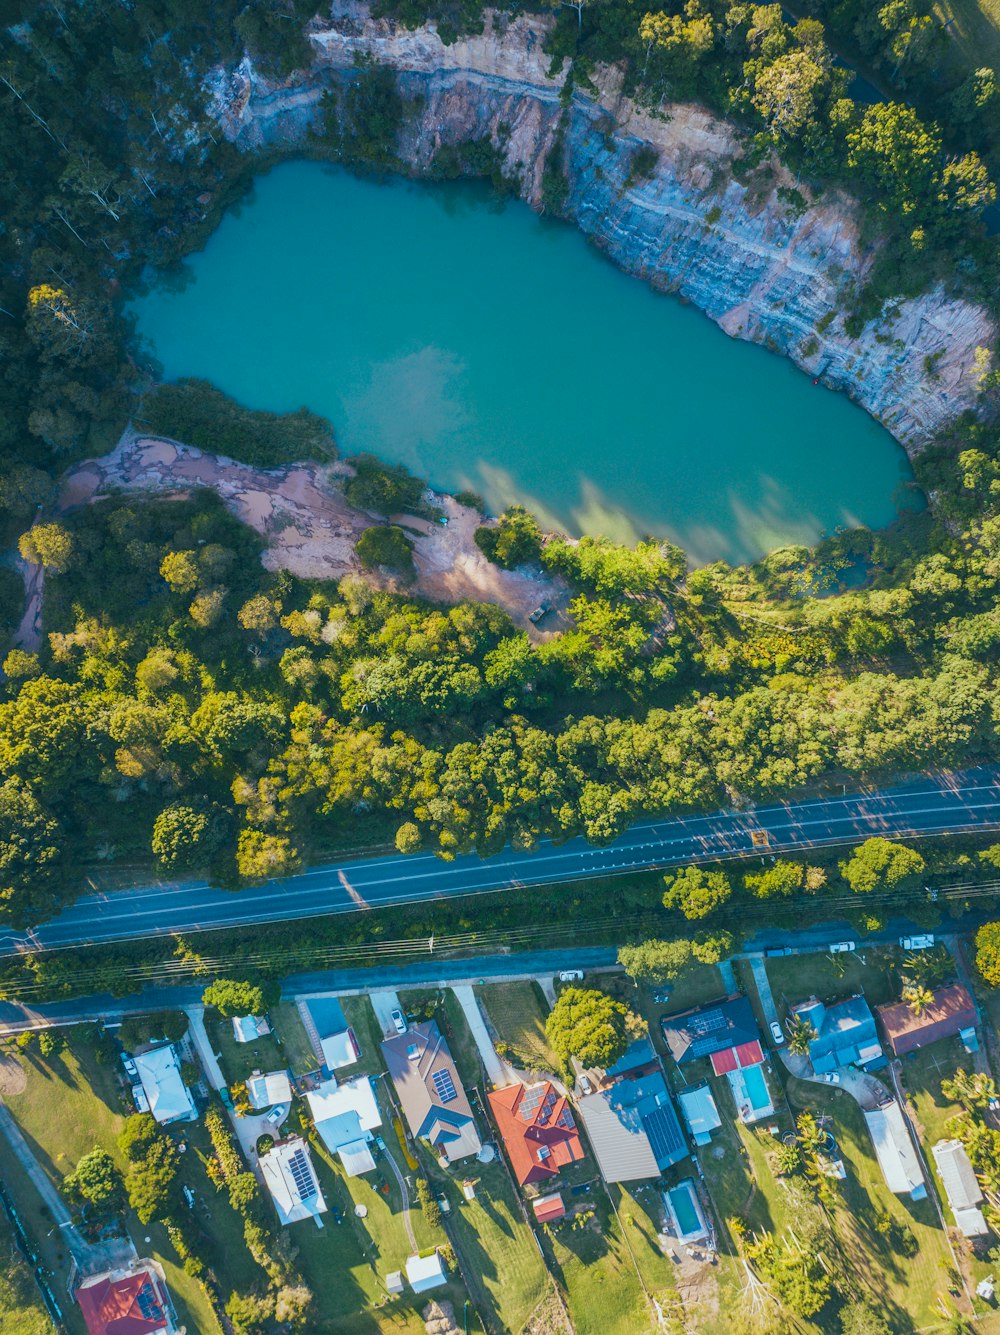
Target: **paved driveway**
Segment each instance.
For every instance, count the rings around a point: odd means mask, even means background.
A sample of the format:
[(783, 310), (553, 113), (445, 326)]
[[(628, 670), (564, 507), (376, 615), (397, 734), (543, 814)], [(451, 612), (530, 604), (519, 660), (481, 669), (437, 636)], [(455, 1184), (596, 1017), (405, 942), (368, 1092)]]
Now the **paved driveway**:
[(402, 1011), (397, 991), (379, 991), (368, 994), (375, 1014), (376, 1019), (384, 1037), (395, 1035), (397, 1031), (390, 1013), (395, 1009)]

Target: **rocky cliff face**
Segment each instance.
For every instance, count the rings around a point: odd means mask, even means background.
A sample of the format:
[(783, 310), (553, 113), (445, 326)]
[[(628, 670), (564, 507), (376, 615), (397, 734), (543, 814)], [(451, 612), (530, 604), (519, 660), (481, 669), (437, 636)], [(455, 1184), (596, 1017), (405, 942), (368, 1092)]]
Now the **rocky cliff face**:
[[(778, 192), (794, 184), (776, 164), (741, 183), (732, 174), (741, 149), (731, 127), (693, 106), (673, 105), (654, 118), (621, 94), (620, 72), (604, 68), (597, 74), (597, 95), (575, 93), (565, 118), (566, 214), (622, 268), (693, 303), (732, 335), (764, 344), (792, 358), (803, 370), (852, 395), (913, 453), (964, 410), (975, 406), (975, 387), (969, 373), (977, 345), (993, 346), (997, 332), (986, 312), (937, 288), (894, 306), (854, 338), (844, 330), (843, 317), (874, 258), (859, 243), (856, 209), (848, 199), (830, 196), (801, 210), (788, 204)], [(547, 20), (535, 16), (491, 17), (483, 34), (446, 47), (430, 27), (411, 33), (370, 17), (362, 8), (334, 6), (333, 16), (314, 30), (314, 68), (282, 85), (268, 84), (246, 59), (234, 72), (220, 72), (211, 91), (213, 112), (229, 138), (244, 150), (303, 141), (324, 90), (347, 78), (363, 54), (396, 68), (405, 95), (419, 108), (408, 124), (401, 153), (417, 173), (427, 168), (440, 147), (486, 136), (502, 148), (507, 173), (518, 178), (523, 198), (540, 209), (544, 163), (560, 129), (562, 73), (550, 78), (543, 46)], [(644, 142), (656, 147), (660, 158), (650, 178), (628, 186), (631, 158)]]

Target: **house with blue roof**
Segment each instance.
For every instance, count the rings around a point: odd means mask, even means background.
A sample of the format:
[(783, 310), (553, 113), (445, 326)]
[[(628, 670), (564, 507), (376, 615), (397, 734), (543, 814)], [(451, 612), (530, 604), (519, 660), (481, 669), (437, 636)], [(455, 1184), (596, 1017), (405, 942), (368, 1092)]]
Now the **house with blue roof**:
[(678, 1117), (662, 1074), (656, 1071), (636, 1078), (621, 1078), (602, 1089), (579, 1099), (576, 1107), (586, 1129), (601, 1172), (607, 1182), (625, 1182), (658, 1177), (664, 1170), (687, 1156), (688, 1149)]
[(842, 1066), (853, 1066), (872, 1071), (886, 1065), (873, 1014), (864, 996), (856, 995), (828, 1006), (814, 997), (791, 1008), (791, 1015), (812, 1025), (817, 1036), (809, 1044), (809, 1056), (815, 1073), (821, 1074), (833, 1071)]

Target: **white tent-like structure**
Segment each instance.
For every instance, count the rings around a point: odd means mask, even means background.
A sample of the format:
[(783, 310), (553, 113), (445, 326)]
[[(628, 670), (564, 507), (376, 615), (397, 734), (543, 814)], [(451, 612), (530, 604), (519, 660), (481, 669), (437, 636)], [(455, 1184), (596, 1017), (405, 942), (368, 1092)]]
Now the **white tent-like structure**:
[(197, 1115), (194, 1103), (189, 1090), (181, 1078), (180, 1062), (176, 1050), (171, 1043), (148, 1051), (134, 1057), (141, 1084), (149, 1105), (149, 1110), (158, 1123), (165, 1124), (183, 1120), (195, 1120)]

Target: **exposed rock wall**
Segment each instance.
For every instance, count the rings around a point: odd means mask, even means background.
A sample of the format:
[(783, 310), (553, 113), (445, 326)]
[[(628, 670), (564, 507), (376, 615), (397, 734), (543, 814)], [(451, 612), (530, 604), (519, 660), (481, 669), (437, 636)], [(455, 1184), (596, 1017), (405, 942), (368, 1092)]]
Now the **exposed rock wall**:
[[(852, 339), (843, 328), (843, 316), (874, 258), (860, 246), (855, 206), (847, 198), (830, 196), (800, 212), (781, 199), (777, 190), (793, 184), (777, 165), (742, 184), (731, 173), (740, 145), (731, 127), (692, 105), (673, 105), (655, 118), (620, 93), (620, 72), (604, 68), (597, 77), (598, 96), (575, 93), (567, 115), (564, 144), (569, 190), (565, 210), (581, 229), (624, 269), (688, 300), (732, 335), (764, 343), (851, 396), (888, 427), (912, 453), (976, 400), (969, 372), (977, 345), (993, 346), (997, 333), (986, 311), (936, 288), (896, 306)], [(420, 107), (406, 129), (403, 156), (417, 172), (427, 168), (439, 147), (486, 135), (504, 146), (506, 170), (520, 179), (523, 198), (540, 209), (544, 163), (560, 127), (562, 74), (550, 78), (542, 45), (548, 20), (531, 15), (490, 19), (483, 34), (445, 47), (431, 27), (408, 33), (353, 6), (335, 12), (312, 33), (316, 57), (313, 69), (281, 86), (267, 83), (246, 59), (234, 72), (220, 73), (212, 90), (212, 110), (229, 138), (246, 150), (303, 141), (325, 89), (349, 78), (360, 57), (367, 54), (397, 69), (404, 92)], [(642, 142), (654, 145), (661, 155), (651, 178), (627, 187), (631, 157)]]

